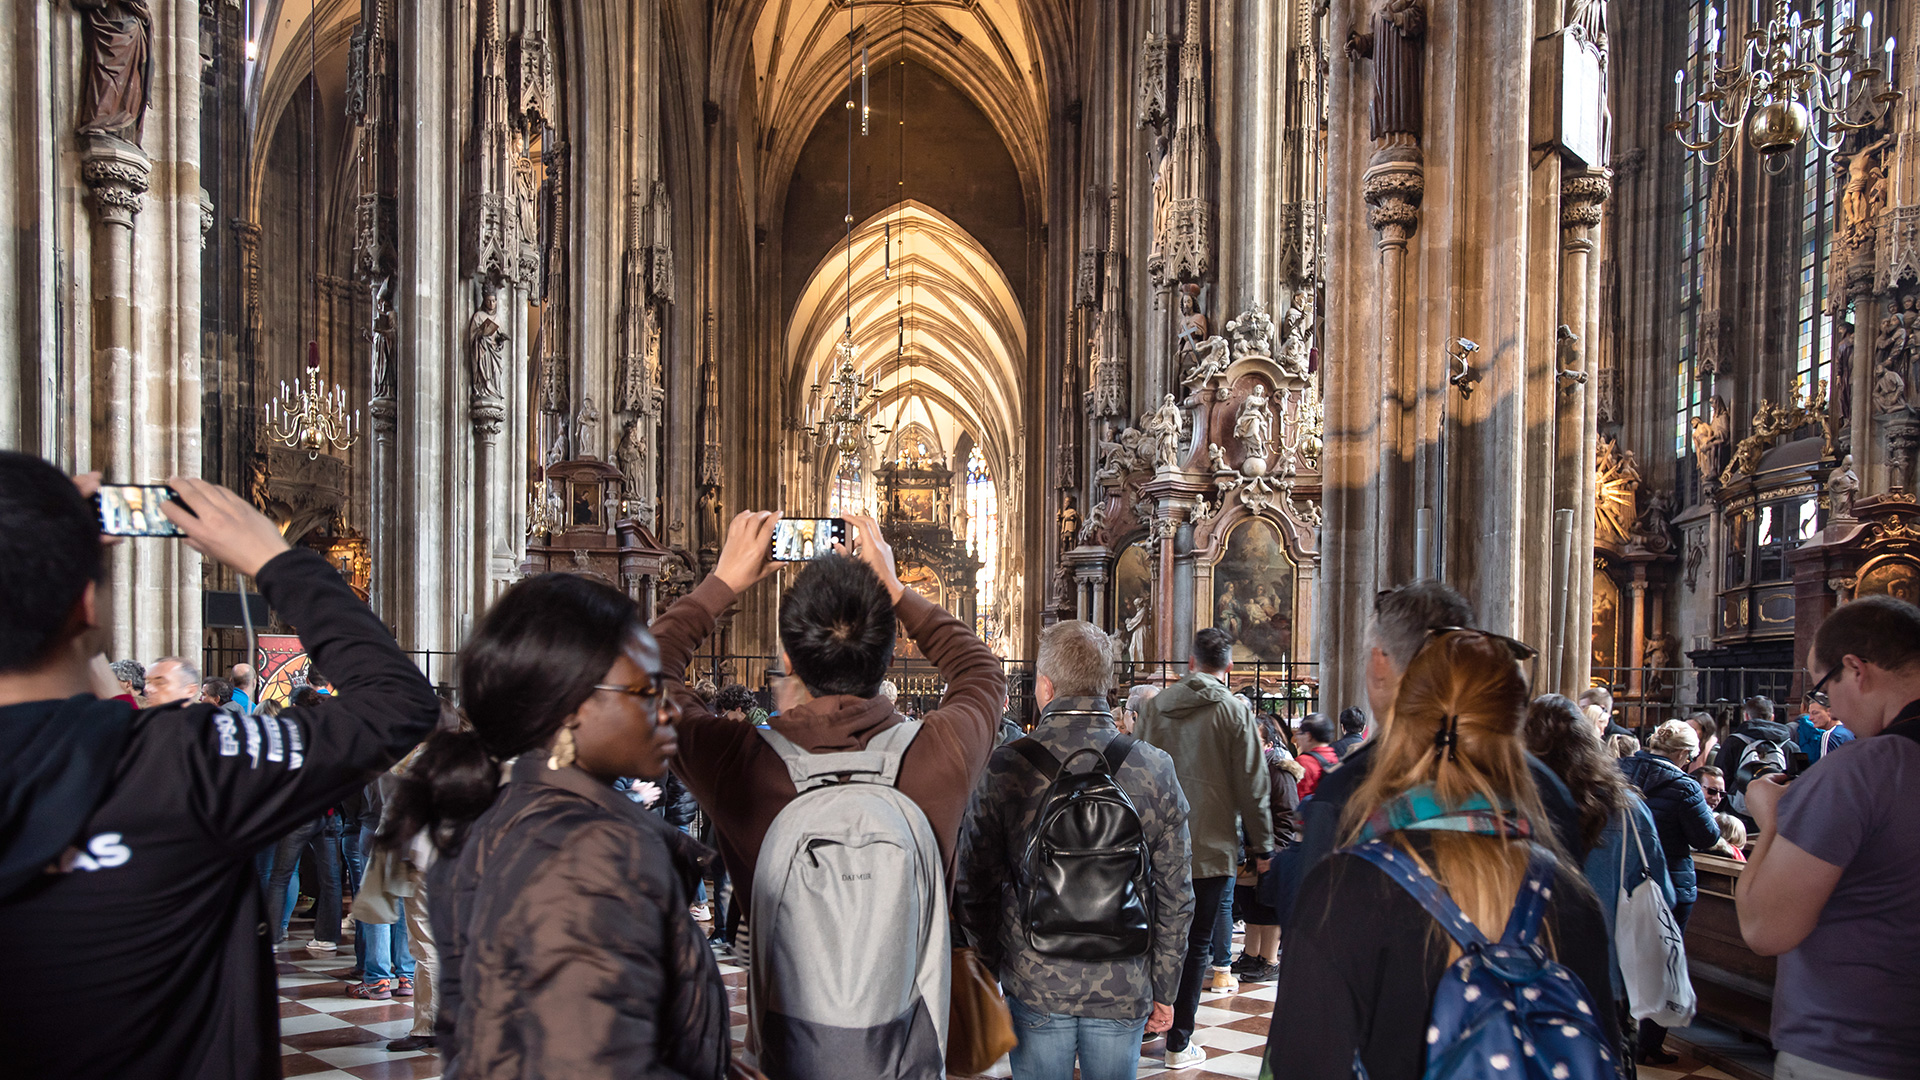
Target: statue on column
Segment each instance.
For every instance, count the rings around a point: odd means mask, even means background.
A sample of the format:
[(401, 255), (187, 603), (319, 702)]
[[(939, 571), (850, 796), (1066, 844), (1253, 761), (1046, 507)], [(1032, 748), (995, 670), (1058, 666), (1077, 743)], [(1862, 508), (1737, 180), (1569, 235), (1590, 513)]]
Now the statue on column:
[(1184, 426), (1185, 412), (1177, 403), (1173, 394), (1165, 394), (1163, 404), (1151, 415), (1145, 426), (1146, 432), (1154, 438), (1156, 450), (1154, 460), (1156, 469), (1173, 469), (1179, 467), (1179, 442)]
[(575, 448), (578, 455), (588, 457), (596, 457), (595, 450), (597, 446), (597, 431), (601, 416), (591, 396), (585, 396), (576, 417), (575, 424)]
[(1350, 31), (1345, 48), (1349, 58), (1370, 58), (1373, 62), (1372, 76), (1371, 137), (1376, 141), (1399, 133), (1418, 139), (1423, 135), (1423, 42), (1427, 26), (1425, 0), (1383, 0), (1372, 17), (1371, 32)]
[(1829, 476), (1825, 486), (1829, 499), (1830, 512), (1836, 517), (1850, 517), (1859, 486), (1859, 479), (1854, 467), (1854, 457), (1848, 453)]
[(1173, 157), (1168, 139), (1165, 135), (1159, 135), (1155, 142), (1156, 163), (1152, 183), (1153, 212), (1150, 257), (1150, 262), (1159, 262), (1166, 244), (1171, 216)]
[(1731, 437), (1731, 423), (1724, 398), (1715, 395), (1711, 403), (1712, 421), (1696, 417), (1691, 420), (1691, 436), (1698, 468), (1703, 481), (1711, 483), (1718, 480), (1723, 470), (1726, 447)]
[(393, 278), (384, 276), (373, 290), (371, 326), (367, 335), (372, 355), (372, 399), (392, 399), (396, 393), (393, 369), (394, 338), (396, 327), (392, 301)]
[(1285, 375), (1305, 381), (1309, 373), (1309, 348), (1307, 337), (1309, 316), (1306, 307), (1306, 291), (1300, 290), (1295, 292), (1290, 305), (1283, 317), (1284, 338), (1276, 360)]
[(1269, 456), (1271, 435), (1272, 416), (1264, 383), (1256, 382), (1237, 414), (1234, 430), (1235, 436), (1240, 439), (1246, 460), (1263, 460)]
[(637, 418), (628, 421), (624, 426), (616, 455), (617, 464), (626, 478), (628, 495), (636, 498), (640, 494), (649, 450), (642, 422)]
[(473, 396), (477, 399), (498, 399), (502, 397), (500, 389), (508, 337), (502, 328), (497, 314), (498, 300), (496, 290), (484, 287), (481, 305), (470, 318), (466, 334), (466, 343), (469, 354)]
[(1135, 597), (1133, 610), (1123, 624), (1125, 654), (1129, 662), (1137, 664), (1147, 661), (1147, 639), (1150, 617), (1147, 599), (1143, 597)]
[(1852, 384), (1855, 328), (1852, 322), (1843, 318), (1836, 318), (1834, 327), (1833, 366), (1833, 378), (1831, 386), (1829, 413), (1839, 421), (1845, 422), (1851, 415)]
[(151, 66), (152, 15), (148, 0), (73, 0), (83, 19), (85, 50), (82, 74), (83, 96), (77, 129), (80, 134), (105, 134), (137, 143), (151, 92)]
[(1064, 551), (1073, 548), (1080, 529), (1081, 518), (1074, 495), (1067, 494), (1062, 509), (1057, 513), (1058, 540), (1060, 549)]

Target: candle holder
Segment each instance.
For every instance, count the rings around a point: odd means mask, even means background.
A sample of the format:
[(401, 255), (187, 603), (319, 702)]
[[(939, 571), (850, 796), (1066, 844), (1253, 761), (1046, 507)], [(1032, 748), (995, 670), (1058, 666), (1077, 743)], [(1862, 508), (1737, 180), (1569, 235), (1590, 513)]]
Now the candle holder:
[(357, 442), (360, 433), (359, 412), (348, 408), (345, 387), (329, 386), (321, 380), (317, 343), (310, 341), (304, 381), (297, 379), (291, 386), (282, 380), (278, 396), (264, 406), (270, 437), (292, 449), (305, 451), (311, 461), (325, 451), (345, 451)]
[(1873, 66), (1871, 11), (1856, 21), (1850, 0), (1839, 3), (1831, 43), (1823, 43), (1824, 17), (1805, 18), (1786, 0), (1771, 0), (1771, 17), (1761, 26), (1762, 3), (1756, 2), (1754, 23), (1737, 51), (1723, 49), (1724, 26), (1717, 6), (1708, 7), (1705, 69), (1698, 75), (1703, 88), (1689, 104), (1686, 99), (1687, 70), (1676, 70), (1674, 120), (1666, 126), (1689, 152), (1700, 154), (1705, 165), (1718, 165), (1732, 153), (1734, 132), (1741, 132), (1775, 175), (1787, 169), (1787, 154), (1808, 137), (1825, 151), (1837, 150), (1845, 133), (1877, 126), (1903, 93), (1896, 88), (1895, 37), (1885, 39), (1886, 67)]

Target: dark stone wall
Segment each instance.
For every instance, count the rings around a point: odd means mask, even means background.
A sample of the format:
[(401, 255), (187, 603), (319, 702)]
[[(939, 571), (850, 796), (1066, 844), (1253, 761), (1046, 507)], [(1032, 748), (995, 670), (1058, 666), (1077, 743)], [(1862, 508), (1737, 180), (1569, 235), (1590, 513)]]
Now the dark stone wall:
[[(1019, 175), (1012, 158), (990, 121), (966, 95), (935, 73), (911, 61), (896, 61), (870, 68), (871, 134), (853, 133), (853, 215), (856, 225), (900, 201), (903, 194), (948, 216), (979, 240), (1006, 274), (1016, 297), (1027, 297), (1027, 224)], [(818, 121), (802, 152), (787, 191), (782, 238), (782, 319), (790, 318), (798, 295), (812, 271), (844, 240), (847, 210), (848, 130), (844, 97), (837, 97)], [(904, 82), (904, 156), (900, 126)]]

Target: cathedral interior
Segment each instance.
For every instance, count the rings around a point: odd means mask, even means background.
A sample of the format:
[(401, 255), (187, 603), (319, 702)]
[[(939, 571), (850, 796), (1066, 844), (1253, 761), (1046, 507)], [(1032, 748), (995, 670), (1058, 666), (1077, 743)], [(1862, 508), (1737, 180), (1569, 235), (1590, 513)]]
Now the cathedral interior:
[[(598, 575), (657, 613), (710, 569), (732, 514), (762, 507), (805, 519), (876, 513), (912, 586), (963, 617), (1017, 670), (1049, 622), (1085, 618), (1114, 633), (1136, 678), (1183, 667), (1196, 628), (1226, 629), (1243, 683), (1324, 710), (1364, 702), (1366, 612), (1379, 589), (1438, 576), (1471, 597), (1485, 625), (1535, 645), (1538, 690), (1610, 685), (1636, 723), (1799, 685), (1812, 627), (1851, 596), (1920, 592), (1914, 461), (1920, 430), (1920, 141), (1910, 0), (1606, 1), (1292, 0), (58, 0), (0, 10), (1, 109), (18, 151), (0, 170), (14, 242), (0, 249), (0, 444), (126, 483), (199, 475), (246, 494), (299, 543), (326, 552), (436, 680), (488, 601), (520, 577), (551, 569)], [(113, 552), (115, 655), (238, 657), (240, 584), (181, 545), (132, 543)], [(733, 612), (703, 671), (756, 685), (775, 652), (775, 592), (760, 591)]]

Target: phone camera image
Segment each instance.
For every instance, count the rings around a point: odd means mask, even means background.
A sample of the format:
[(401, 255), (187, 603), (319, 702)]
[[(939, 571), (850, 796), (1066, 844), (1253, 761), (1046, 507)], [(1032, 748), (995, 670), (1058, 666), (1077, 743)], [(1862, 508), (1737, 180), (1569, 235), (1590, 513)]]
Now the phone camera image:
[(836, 519), (783, 519), (776, 524), (772, 546), (772, 559), (776, 561), (795, 562), (809, 561), (832, 552), (836, 544), (844, 542), (846, 533), (844, 520)]
[(96, 496), (102, 532), (107, 535), (125, 537), (175, 537), (183, 535), (160, 511), (160, 504), (178, 498), (170, 488), (160, 485), (103, 485)]

